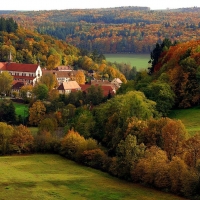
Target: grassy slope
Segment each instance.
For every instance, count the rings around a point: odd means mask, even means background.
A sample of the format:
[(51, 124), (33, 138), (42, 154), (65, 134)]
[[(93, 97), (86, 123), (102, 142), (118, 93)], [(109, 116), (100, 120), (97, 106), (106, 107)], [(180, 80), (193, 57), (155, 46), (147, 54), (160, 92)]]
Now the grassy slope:
[(170, 118), (176, 119), (180, 119), (182, 121), (190, 135), (194, 135), (196, 133), (200, 133), (200, 107), (193, 107), (195, 108), (185, 109), (180, 109), (171, 111), (171, 113), (169, 115)]
[(106, 60), (111, 62), (124, 63), (132, 65), (130, 66), (135, 66), (137, 70), (143, 69), (147, 69), (148, 67), (148, 62), (150, 59), (150, 54), (105, 54)]
[(19, 200), (23, 199), (36, 200), (40, 199), (49, 200), (53, 199), (68, 200), (101, 200), (143, 200), (182, 200), (184, 199), (170, 194), (163, 193), (152, 189), (148, 189), (138, 185), (119, 180), (104, 173), (87, 167), (81, 166), (57, 155), (29, 155), (27, 156), (10, 156), (0, 157), (0, 173), (1, 181), (0, 183), (1, 199), (12, 200)]

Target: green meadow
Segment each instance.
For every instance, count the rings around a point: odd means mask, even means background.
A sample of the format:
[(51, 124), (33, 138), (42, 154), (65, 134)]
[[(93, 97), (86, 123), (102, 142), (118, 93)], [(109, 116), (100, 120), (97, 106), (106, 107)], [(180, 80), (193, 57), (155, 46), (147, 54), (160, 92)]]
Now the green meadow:
[(0, 175), (1, 179), (0, 186), (0, 199), (13, 200), (22, 200), (20, 199), (36, 200), (40, 199), (45, 200), (95, 200), (173, 200), (183, 200), (184, 198), (179, 197), (166, 193), (155, 190), (120, 180), (100, 171), (79, 165), (58, 155), (34, 154), (35, 155), (15, 156), (8, 156), (0, 157)]
[(148, 66), (148, 62), (150, 59), (150, 54), (105, 54), (106, 60), (112, 62), (123, 63), (130, 64), (132, 67), (135, 66), (137, 70), (143, 69), (147, 69), (149, 65)]
[(174, 119), (180, 119), (183, 123), (185, 126), (187, 130), (190, 135), (193, 135), (197, 133), (200, 133), (200, 107), (198, 106), (196, 107), (195, 107), (187, 109), (182, 109), (172, 110), (169, 115), (168, 117)]
[(28, 108), (29, 110), (28, 105), (19, 103), (14, 103), (16, 115), (21, 115), (23, 117), (27, 117), (28, 115)]

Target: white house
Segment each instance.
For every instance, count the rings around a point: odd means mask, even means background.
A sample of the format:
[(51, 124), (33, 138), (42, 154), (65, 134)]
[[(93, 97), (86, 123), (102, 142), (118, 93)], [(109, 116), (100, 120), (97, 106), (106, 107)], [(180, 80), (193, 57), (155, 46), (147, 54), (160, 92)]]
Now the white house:
[(38, 64), (25, 64), (21, 63), (7, 62), (0, 62), (0, 73), (4, 72), (2, 71), (7, 71), (12, 75), (15, 82), (22, 82), (25, 84), (30, 84), (35, 85), (35, 83), (39, 80), (42, 75), (42, 71), (40, 65)]
[(115, 78), (110, 82), (113, 84), (118, 88), (121, 87), (122, 82), (119, 78)]

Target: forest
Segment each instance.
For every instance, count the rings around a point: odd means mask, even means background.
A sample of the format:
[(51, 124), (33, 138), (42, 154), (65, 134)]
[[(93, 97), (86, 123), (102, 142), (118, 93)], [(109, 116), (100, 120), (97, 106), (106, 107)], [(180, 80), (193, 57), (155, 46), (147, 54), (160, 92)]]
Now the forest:
[[(167, 118), (170, 110), (176, 108), (188, 108), (199, 105), (200, 89), (199, 79), (200, 65), (200, 40), (181, 42), (174, 41), (166, 38), (159, 42), (155, 43), (151, 53), (150, 68), (145, 70), (137, 72), (129, 66), (108, 63), (101, 54), (95, 51), (89, 52), (81, 50), (61, 40), (58, 40), (47, 35), (42, 35), (35, 31), (25, 30), (19, 26), (12, 32), (0, 31), (0, 58), (2, 62), (6, 61), (8, 52), (12, 51), (14, 61), (25, 63), (35, 63), (39, 57), (43, 66), (52, 69), (61, 64), (69, 64), (83, 70), (96, 69), (98, 78), (118, 77), (123, 80), (123, 84), (114, 96), (104, 99), (100, 88), (91, 87), (87, 94), (81, 91), (73, 92), (68, 95), (60, 95), (53, 89), (56, 83), (50, 80), (50, 76), (42, 78), (40, 82), (33, 87), (24, 86), (21, 90), (22, 95), (26, 90), (34, 94), (27, 99), (27, 95), (21, 96), (28, 105), (28, 117), (20, 122), (21, 116), (12, 115), (16, 112), (12, 101), (4, 99), (0, 101), (0, 151), (1, 155), (31, 153), (56, 153), (81, 164), (101, 170), (122, 179), (186, 197), (192, 199), (200, 199), (200, 134), (189, 135), (183, 123), (179, 120)], [(37, 127), (37, 133), (33, 136), (29, 127)], [(3, 72), (0, 76), (0, 82), (5, 75)]]
[(160, 11), (151, 10), (147, 7), (120, 7), (118, 8), (96, 9), (84, 9), (76, 10), (78, 9), (64, 10), (43, 11), (31, 12), (33, 11), (21, 12), (14, 11), (6, 14), (2, 13), (1, 15), (7, 18), (11, 17), (22, 27), (37, 31), (43, 34), (47, 34), (63, 40), (79, 48), (86, 49), (89, 51), (97, 50), (101, 53), (150, 53), (157, 42), (161, 43), (165, 37), (173, 41), (178, 41), (182, 42), (200, 39), (199, 8), (195, 7), (194, 8), (176, 9)]

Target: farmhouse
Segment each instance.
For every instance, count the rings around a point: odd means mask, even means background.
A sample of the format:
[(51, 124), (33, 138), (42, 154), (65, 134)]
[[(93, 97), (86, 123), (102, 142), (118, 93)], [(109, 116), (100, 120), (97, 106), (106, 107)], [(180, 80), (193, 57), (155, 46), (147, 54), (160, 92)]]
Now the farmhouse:
[(73, 91), (80, 91), (81, 89), (81, 88), (76, 81), (69, 81), (61, 83), (57, 89), (59, 92), (59, 94), (68, 94), (72, 92)]

